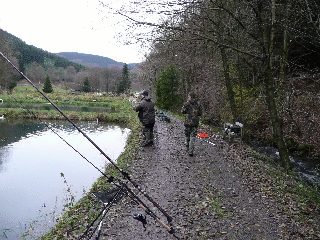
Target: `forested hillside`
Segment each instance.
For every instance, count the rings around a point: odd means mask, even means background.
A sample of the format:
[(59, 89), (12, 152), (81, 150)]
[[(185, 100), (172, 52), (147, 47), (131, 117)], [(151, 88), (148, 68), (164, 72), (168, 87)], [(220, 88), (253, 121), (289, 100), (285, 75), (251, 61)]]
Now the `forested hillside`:
[(10, 42), (10, 46), (12, 50), (14, 55), (19, 61), (19, 66), (21, 71), (23, 72), (34, 62), (45, 68), (56, 67), (61, 67), (65, 68), (69, 66), (73, 66), (77, 71), (79, 71), (86, 68), (83, 65), (72, 62), (64, 58), (60, 57), (55, 54), (45, 51), (34, 46), (29, 45), (24, 42), (20, 39), (16, 37), (11, 34), (1, 30), (1, 34), (3, 34)]
[[(70, 61), (74, 62), (90, 67), (96, 67), (109, 68), (115, 66), (123, 67), (124, 63), (115, 61), (115, 60), (109, 58), (96, 55), (86, 54), (74, 52), (61, 52), (56, 54)], [(138, 63), (129, 63), (128, 65), (130, 69), (135, 68), (133, 67), (138, 66)]]
[[(48, 76), (53, 85), (64, 89), (75, 90), (81, 90), (86, 79), (86, 77), (90, 85), (90, 91), (111, 92), (116, 92), (122, 78), (122, 69), (125, 63), (120, 63), (108, 58), (86, 54), (70, 53), (60, 53), (59, 56), (27, 44), (18, 38), (0, 29), (0, 51), (6, 56), (29, 78), (40, 87), (43, 87), (45, 80)], [(5, 60), (0, 58), (0, 86), (10, 89), (14, 88), (19, 82), (21, 78)], [(134, 68), (137, 64), (129, 64), (129, 68)], [(131, 73), (131, 78), (135, 77), (135, 73)], [(84, 63), (90, 63), (87, 67)], [(73, 60), (79, 59), (78, 63)]]
[[(50, 72), (54, 69), (62, 68), (65, 69), (69, 67), (73, 68), (76, 72), (87, 69), (86, 67), (80, 64), (69, 61), (66, 59), (33, 46), (27, 44), (20, 39), (9, 33), (0, 29), (0, 40), (1, 44), (0, 51), (4, 54), (18, 67), (20, 71), (27, 74), (32, 71), (33, 66), (37, 66), (38, 70), (41, 68), (42, 78), (45, 78), (45, 72)], [(6, 87), (10, 86), (15, 86), (16, 82), (21, 78), (14, 72), (12, 68), (8, 66), (2, 58), (1, 60), (1, 71), (4, 77), (1, 85)], [(36, 81), (40, 81), (40, 79), (36, 79)]]
[(74, 67), (77, 72), (85, 69), (85, 66), (78, 63), (72, 62), (64, 58), (35, 47), (27, 44), (21, 40), (13, 37), (12, 48), (16, 56), (18, 57), (20, 70), (23, 72), (25, 72), (31, 64), (35, 62), (39, 65), (46, 69), (53, 67), (59, 67), (66, 68), (70, 66)]
[[(226, 122), (243, 122), (246, 142), (253, 138), (264, 139), (278, 147), (282, 165), (286, 170), (291, 168), (288, 154), (320, 156), (320, 136), (317, 124), (320, 120), (319, 107), (320, 71), (320, 5), (318, 1), (311, 0), (303, 1), (278, 1), (270, 0), (236, 1), (216, 0), (218, 1), (172, 1), (165, 12), (168, 17), (165, 21), (155, 24), (139, 21), (139, 17), (152, 8), (161, 10), (151, 13), (162, 13), (161, 4), (150, 1), (146, 10), (140, 5), (128, 4), (127, 8), (121, 9), (121, 13), (130, 17), (133, 28), (142, 25), (151, 25), (155, 27), (152, 33), (153, 42), (150, 53), (140, 67), (140, 82), (157, 95), (157, 86), (162, 86), (171, 95), (184, 96), (181, 100), (177, 98), (171, 101), (180, 101), (180, 105), (175, 102), (168, 105), (171, 110), (179, 111), (179, 107), (189, 91), (195, 91), (204, 107), (204, 121), (220, 127)], [(158, 76), (175, 68), (179, 73), (177, 90), (172, 93), (172, 87), (167, 88), (163, 85), (176, 84), (174, 79), (164, 81)]]

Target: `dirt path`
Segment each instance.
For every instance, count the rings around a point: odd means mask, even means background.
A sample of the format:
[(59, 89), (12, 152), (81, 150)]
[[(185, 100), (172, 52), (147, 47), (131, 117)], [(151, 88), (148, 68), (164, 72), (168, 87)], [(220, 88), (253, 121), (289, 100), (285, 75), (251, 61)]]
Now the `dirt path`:
[[(173, 217), (173, 223), (177, 236), (187, 239), (297, 239), (298, 225), (289, 219), (282, 213), (281, 206), (274, 200), (268, 197), (250, 180), (250, 176), (244, 174), (243, 163), (238, 162), (231, 158), (229, 145), (220, 137), (214, 136), (208, 139), (216, 144), (216, 147), (200, 139), (196, 141), (195, 153), (192, 158), (187, 154), (184, 142), (183, 123), (179, 120), (171, 117), (171, 123), (157, 121), (155, 128), (155, 143), (153, 147), (141, 148), (135, 159), (129, 167), (133, 179)], [(121, 203), (111, 208), (104, 222), (103, 229), (103, 239), (137, 240), (146, 239), (175, 239), (169, 233), (149, 216), (147, 218), (148, 223), (145, 231), (142, 224), (133, 218), (134, 213), (143, 211), (128, 198), (124, 198)], [(150, 204), (145, 201), (154, 212), (165, 222), (166, 218)]]

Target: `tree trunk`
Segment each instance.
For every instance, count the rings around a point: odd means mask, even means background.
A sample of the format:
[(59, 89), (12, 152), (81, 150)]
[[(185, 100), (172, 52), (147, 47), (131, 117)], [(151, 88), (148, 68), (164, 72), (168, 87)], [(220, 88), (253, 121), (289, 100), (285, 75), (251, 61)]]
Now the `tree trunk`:
[[(225, 81), (225, 83), (227, 90), (228, 99), (230, 104), (231, 112), (233, 116), (233, 123), (237, 121), (238, 119), (237, 111), (234, 92), (232, 88), (232, 85), (230, 77), (230, 70), (228, 57), (226, 52), (226, 48), (224, 46), (220, 46), (220, 51), (222, 60), (223, 68), (223, 74)], [(222, 17), (221, 15), (221, 11), (218, 11), (218, 22), (217, 27), (218, 42), (223, 43), (223, 38), (224, 28), (225, 28), (221, 21)], [(224, 2), (223, 0), (220, 0), (218, 4), (222, 6)]]
[(227, 56), (226, 51), (224, 47), (220, 47), (220, 49), (223, 65), (223, 72), (226, 86), (227, 90), (228, 97), (230, 104), (231, 110), (233, 117), (233, 122), (236, 122), (238, 119), (237, 110), (234, 96), (234, 92), (232, 88), (232, 85), (229, 72), (229, 65)]
[[(281, 63), (280, 76), (280, 83), (283, 80), (287, 72), (287, 63), (288, 59), (289, 45), (288, 28), (288, 26), (285, 21), (284, 23), (286, 24), (285, 26), (283, 40), (283, 51)], [(286, 14), (286, 18), (288, 18), (288, 12), (289, 4), (287, 7)]]
[(288, 150), (284, 140), (281, 124), (281, 121), (278, 115), (275, 98), (275, 89), (274, 85), (275, 85), (273, 78), (272, 71), (272, 69), (268, 66), (265, 73), (264, 80), (266, 99), (267, 104), (271, 121), (273, 130), (273, 133), (274, 139), (277, 144), (279, 152), (282, 167), (287, 171), (292, 169), (291, 165)]
[[(280, 117), (279, 119), (275, 98), (276, 98), (275, 91), (275, 84), (272, 67), (273, 63), (273, 52), (275, 41), (275, 10), (275, 0), (272, 0), (272, 18), (271, 29), (269, 29), (268, 24), (264, 24), (264, 30), (263, 34), (264, 44), (263, 51), (264, 49), (264, 65), (266, 66), (264, 80), (266, 100), (273, 129), (273, 133), (274, 139), (277, 144), (279, 152), (282, 167), (284, 167), (285, 171), (291, 170), (291, 165), (288, 150), (285, 143), (282, 130)], [(261, 7), (262, 13), (261, 11), (262, 21), (266, 23), (267, 21), (263, 7)]]

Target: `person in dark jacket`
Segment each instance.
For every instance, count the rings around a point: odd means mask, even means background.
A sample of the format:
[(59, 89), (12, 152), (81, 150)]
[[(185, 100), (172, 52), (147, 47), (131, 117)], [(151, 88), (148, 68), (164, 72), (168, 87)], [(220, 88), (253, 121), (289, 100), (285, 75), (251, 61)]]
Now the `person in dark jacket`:
[(188, 98), (187, 102), (183, 105), (181, 113), (186, 114), (184, 124), (185, 128), (186, 144), (188, 152), (190, 156), (193, 156), (195, 140), (197, 135), (197, 132), (199, 124), (199, 118), (202, 114), (202, 109), (200, 105), (197, 101), (196, 99), (196, 95), (192, 92), (190, 92), (188, 96)]
[(148, 91), (144, 90), (139, 94), (143, 97), (142, 98), (141, 102), (137, 105), (133, 105), (133, 110), (137, 111), (139, 119), (142, 125), (142, 132), (144, 136), (144, 141), (141, 146), (145, 147), (146, 146), (153, 145), (154, 138), (153, 135), (153, 130), (155, 123), (155, 111), (154, 107), (155, 105), (151, 98), (150, 99)]

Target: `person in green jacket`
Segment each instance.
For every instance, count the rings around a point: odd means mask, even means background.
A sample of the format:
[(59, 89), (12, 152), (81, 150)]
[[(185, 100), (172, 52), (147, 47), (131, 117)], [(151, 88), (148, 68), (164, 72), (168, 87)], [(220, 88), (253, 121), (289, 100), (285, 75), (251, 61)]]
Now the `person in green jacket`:
[(199, 124), (199, 118), (202, 114), (202, 110), (201, 105), (197, 102), (196, 97), (196, 95), (192, 92), (191, 91), (188, 95), (188, 100), (183, 105), (181, 113), (185, 114), (185, 118), (184, 122), (185, 130), (186, 142), (187, 150), (190, 156), (193, 156), (195, 141)]

